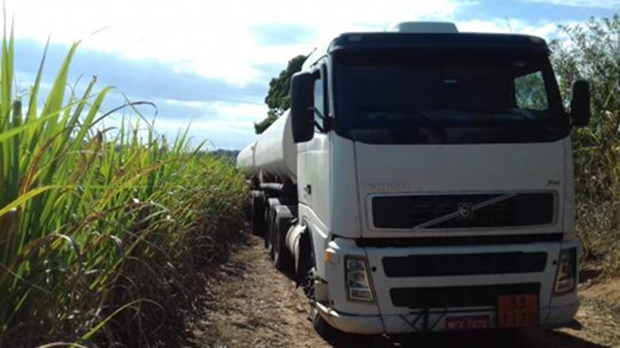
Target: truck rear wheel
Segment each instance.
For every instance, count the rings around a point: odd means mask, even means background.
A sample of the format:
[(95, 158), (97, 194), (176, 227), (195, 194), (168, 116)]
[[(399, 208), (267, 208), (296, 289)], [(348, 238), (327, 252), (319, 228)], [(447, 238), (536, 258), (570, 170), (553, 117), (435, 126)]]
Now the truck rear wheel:
[(273, 232), (273, 242), (274, 264), (277, 269), (288, 275), (292, 275), (293, 267), (293, 258), (286, 246), (286, 234), (292, 225), (294, 217), (293, 207), (282, 205), (276, 207), (274, 228)]

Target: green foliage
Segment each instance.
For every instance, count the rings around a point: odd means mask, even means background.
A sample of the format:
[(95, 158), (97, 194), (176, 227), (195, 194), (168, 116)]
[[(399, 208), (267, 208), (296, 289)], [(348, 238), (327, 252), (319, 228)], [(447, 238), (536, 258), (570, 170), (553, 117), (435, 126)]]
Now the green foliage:
[(279, 116), (275, 115), (273, 112), (269, 111), (267, 117), (260, 122), (254, 124), (256, 134), (260, 134), (264, 132), (269, 126), (277, 120)]
[(619, 156), (620, 134), (620, 55), (620, 17), (616, 14), (613, 18), (591, 19), (586, 24), (570, 27), (562, 27), (570, 39), (564, 43), (552, 42), (554, 66), (558, 75), (560, 88), (567, 101), (572, 83), (578, 79), (584, 79), (590, 82), (592, 89), (592, 118), (590, 127), (576, 131), (573, 137), (575, 144), (577, 174), (579, 195), (590, 200), (619, 200), (620, 191), (610, 188), (620, 188)]
[[(154, 133), (150, 124), (122, 122), (119, 129), (103, 129), (99, 122), (107, 116), (99, 108), (112, 89), (107, 87), (95, 92), (95, 77), (88, 83), (82, 95), (75, 95), (76, 88), (67, 88), (69, 69), (78, 44), (71, 47), (44, 102), (39, 101), (44, 58), (34, 84), (24, 96), (14, 96), (14, 50), (12, 36), (2, 42), (0, 85), (0, 295), (0, 346), (32, 346), (51, 340), (74, 342), (90, 346), (93, 340), (105, 340), (104, 346), (113, 346), (120, 342), (131, 347), (148, 346), (151, 332), (160, 325), (165, 325), (187, 293), (184, 284), (193, 279), (193, 268), (218, 256), (241, 228), (242, 201), (246, 194), (245, 182), (232, 165), (190, 149), (187, 132), (180, 134), (172, 144)], [(128, 103), (125, 108), (136, 113), (136, 103)]]
[(576, 186), (578, 205), (578, 232), (584, 244), (587, 257), (610, 262), (609, 269), (620, 269), (620, 259), (618, 251), (620, 236), (620, 167), (620, 17), (616, 15), (611, 18), (592, 18), (584, 24), (563, 28), (569, 39), (564, 42), (552, 42), (553, 62), (564, 99), (568, 100), (572, 83), (578, 79), (584, 79), (590, 82), (592, 89), (592, 119), (589, 127), (575, 130), (573, 134), (575, 162)]
[(269, 109), (267, 118), (260, 122), (255, 124), (255, 130), (256, 134), (260, 134), (290, 107), (290, 80), (293, 74), (301, 70), (304, 61), (306, 60), (307, 56), (299, 55), (289, 60), (286, 69), (282, 70), (277, 78), (272, 78), (269, 84), (269, 89), (268, 94), (265, 99), (265, 103), (268, 105)]
[(515, 90), (517, 106), (520, 108), (536, 110), (546, 110), (548, 106), (546, 95), (546, 91), (543, 78), (541, 72), (522, 76), (515, 79)]
[(282, 70), (277, 78), (272, 78), (269, 85), (270, 86), (268, 94), (264, 101), (276, 116), (280, 116), (284, 111), (290, 107), (290, 98), (289, 94), (290, 84), (290, 80), (293, 74), (301, 70), (303, 63), (307, 57), (303, 55), (299, 55), (289, 60), (286, 69)]

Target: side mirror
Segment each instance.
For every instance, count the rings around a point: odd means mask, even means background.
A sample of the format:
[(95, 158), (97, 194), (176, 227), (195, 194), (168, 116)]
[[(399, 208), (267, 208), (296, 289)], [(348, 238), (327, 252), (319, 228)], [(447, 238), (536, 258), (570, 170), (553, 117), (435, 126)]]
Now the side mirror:
[(293, 139), (295, 143), (299, 143), (306, 142), (312, 139), (314, 134), (314, 79), (313, 75), (307, 72), (298, 72), (292, 76), (290, 93), (291, 97), (291, 115)]
[(572, 97), (570, 106), (571, 108), (571, 116), (573, 120), (573, 125), (579, 127), (583, 127), (588, 125), (591, 116), (590, 99), (590, 87), (588, 82), (584, 80), (577, 80), (572, 87)]

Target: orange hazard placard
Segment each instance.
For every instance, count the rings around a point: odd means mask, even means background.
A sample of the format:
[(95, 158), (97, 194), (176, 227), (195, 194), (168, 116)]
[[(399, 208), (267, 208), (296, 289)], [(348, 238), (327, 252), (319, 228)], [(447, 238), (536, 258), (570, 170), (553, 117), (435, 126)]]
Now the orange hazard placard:
[(498, 295), (497, 316), (497, 325), (501, 328), (516, 328), (537, 326), (539, 322), (539, 295), (531, 294)]

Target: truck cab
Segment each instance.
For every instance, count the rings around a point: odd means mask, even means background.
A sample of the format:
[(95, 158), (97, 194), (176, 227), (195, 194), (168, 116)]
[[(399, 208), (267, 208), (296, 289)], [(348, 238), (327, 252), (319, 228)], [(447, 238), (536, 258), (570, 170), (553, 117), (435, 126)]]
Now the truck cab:
[(238, 163), (247, 163), (251, 151), (255, 162), (241, 166), (254, 180), (252, 224), (256, 233), (264, 235), (281, 268), (288, 268), (309, 290), (317, 326), (326, 325), (348, 333), (369, 334), (561, 325), (573, 319), (579, 305), (577, 296), (579, 243), (574, 234), (574, 187), (570, 129), (589, 123), (589, 90), (586, 82), (578, 81), (574, 86), (570, 112), (566, 113), (549, 58), (549, 50), (543, 38), (522, 35), (459, 33), (453, 24), (402, 23), (389, 32), (345, 33), (334, 39), (324, 50), (315, 50), (291, 81), (291, 110), (253, 145), (256, 151), (264, 141), (277, 144), (268, 152), (273, 158), (275, 149), (295, 155), (275, 155), (269, 165), (257, 164), (265, 155), (245, 149)]

